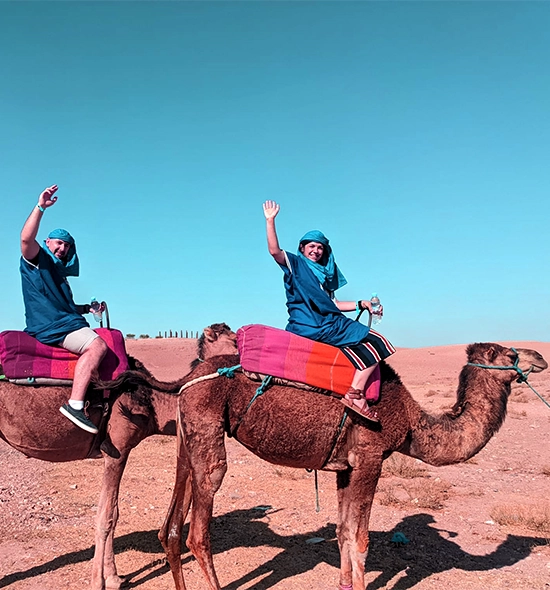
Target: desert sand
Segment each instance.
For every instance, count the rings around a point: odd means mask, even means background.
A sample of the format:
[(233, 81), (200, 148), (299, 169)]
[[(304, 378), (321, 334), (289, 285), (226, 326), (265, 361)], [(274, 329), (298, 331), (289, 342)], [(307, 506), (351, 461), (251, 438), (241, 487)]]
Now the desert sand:
[[(367, 562), (367, 589), (550, 589), (550, 410), (526, 385), (514, 384), (504, 427), (475, 458), (462, 465), (436, 468), (396, 455), (388, 460), (377, 491), (371, 521), (371, 547)], [(224, 590), (250, 589), (265, 590), (326, 590), (338, 586), (338, 549), (335, 537), (336, 507), (334, 473), (318, 473), (320, 509), (317, 513), (313, 473), (266, 464), (232, 440), (228, 441), (229, 470), (216, 501), (212, 533), (215, 564)], [(102, 470), (101, 459), (54, 465), (26, 458), (0, 440), (0, 587), (15, 590), (56, 590), (88, 587), (94, 538), (94, 521)], [(119, 573), (127, 576), (128, 587), (149, 590), (174, 588), (157, 535), (172, 492), (175, 460), (175, 438), (155, 436), (145, 441), (133, 452), (121, 486), (120, 515), (115, 544)], [(465, 345), (400, 350), (390, 360), (413, 396), (433, 414), (452, 406), (460, 369), (465, 361)], [(195, 352), (196, 340), (175, 338), (127, 341), (128, 352), (141, 360), (158, 378), (169, 380), (185, 375)], [(188, 590), (198, 590), (206, 587), (197, 564), (187, 551), (182, 557)], [(550, 401), (550, 370), (530, 377), (529, 383)], [(512, 345), (534, 348), (550, 361), (550, 343), (516, 343)], [(409, 542), (399, 547), (391, 542), (395, 532), (403, 533)]]

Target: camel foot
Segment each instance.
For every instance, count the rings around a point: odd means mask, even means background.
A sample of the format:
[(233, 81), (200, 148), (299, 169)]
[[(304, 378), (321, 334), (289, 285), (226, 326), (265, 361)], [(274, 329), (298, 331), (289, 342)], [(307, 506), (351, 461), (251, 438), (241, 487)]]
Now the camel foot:
[(353, 588), (352, 584), (339, 584), (339, 590), (353, 590)]
[(117, 575), (110, 575), (105, 581), (105, 590), (119, 590), (126, 583), (126, 579)]

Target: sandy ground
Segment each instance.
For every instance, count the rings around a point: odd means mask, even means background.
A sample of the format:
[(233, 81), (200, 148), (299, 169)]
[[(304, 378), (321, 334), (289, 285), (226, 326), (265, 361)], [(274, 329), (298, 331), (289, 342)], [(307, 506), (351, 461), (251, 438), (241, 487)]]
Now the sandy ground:
[[(475, 458), (459, 466), (434, 468), (412, 461), (390, 460), (379, 485), (371, 520), (371, 547), (367, 562), (367, 589), (550, 589), (550, 411), (526, 385), (514, 385), (507, 419), (502, 429)], [(316, 511), (314, 474), (263, 463), (231, 439), (228, 443), (229, 470), (216, 501), (212, 532), (215, 564), (224, 590), (250, 589), (267, 590), (326, 590), (338, 586), (338, 549), (335, 537), (336, 507), (334, 473), (318, 474), (320, 512)], [(0, 441), (0, 587), (15, 590), (54, 590), (88, 587), (94, 538), (93, 528), (103, 461), (89, 460), (66, 464), (52, 464), (26, 458)], [(115, 544), (119, 572), (127, 577), (127, 587), (151, 590), (174, 588), (157, 536), (172, 490), (175, 459), (175, 439), (155, 436), (142, 443), (132, 454), (121, 486), (120, 515)], [(465, 346), (401, 349), (390, 360), (413, 395), (428, 411), (435, 412), (452, 405), (459, 371), (465, 360)], [(142, 360), (158, 378), (171, 379), (184, 375), (195, 349), (195, 340), (158, 339), (127, 342), (129, 352)], [(182, 561), (189, 590), (206, 588), (197, 564), (186, 551)], [(529, 378), (533, 387), (550, 401), (550, 371)], [(536, 349), (550, 361), (550, 343), (514, 343)], [(395, 532), (402, 532), (410, 542), (396, 547), (391, 541)]]

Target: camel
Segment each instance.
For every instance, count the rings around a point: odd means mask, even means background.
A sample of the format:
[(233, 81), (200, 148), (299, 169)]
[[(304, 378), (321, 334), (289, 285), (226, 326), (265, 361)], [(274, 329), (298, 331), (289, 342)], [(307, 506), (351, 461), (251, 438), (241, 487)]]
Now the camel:
[[(92, 571), (91, 590), (118, 589), (124, 581), (117, 574), (113, 546), (114, 532), (118, 517), (118, 499), (120, 482), (130, 453), (143, 439), (155, 434), (176, 436), (175, 420), (178, 398), (152, 392), (149, 386), (125, 388), (117, 384), (124, 382), (123, 375), (111, 382), (110, 398), (112, 402), (105, 426), (96, 437), (76, 427), (57, 410), (67, 397), (67, 387), (38, 387), (15, 385), (4, 381), (0, 382), (0, 437), (11, 446), (30, 457), (52, 462), (72, 461), (82, 459), (104, 457), (105, 465), (96, 521), (95, 550)], [(211, 356), (236, 352), (235, 334), (224, 322), (206, 327), (198, 341), (198, 358), (191, 363), (192, 369)], [(87, 396), (91, 401), (89, 410), (92, 417), (104, 411), (101, 382), (97, 380), (97, 386), (91, 386)], [(153, 379), (151, 375), (139, 361), (129, 355), (130, 374), (135, 373)]]
[[(438, 416), (428, 415), (412, 397), (395, 371), (386, 362), (381, 362), (381, 395), (377, 407), (381, 424), (374, 425), (351, 411), (343, 420), (346, 410), (334, 397), (278, 384), (255, 396), (259, 384), (236, 371), (234, 378), (217, 377), (217, 368), (238, 365), (238, 356), (223, 356), (212, 358), (187, 376), (188, 387), (180, 394), (178, 408), (178, 448), (176, 482), (170, 506), (159, 536), (167, 556), (177, 590), (186, 590), (181, 565), (181, 535), (186, 516), (191, 509), (187, 544), (206, 577), (208, 590), (221, 590), (213, 563), (209, 531), (215, 493), (220, 487), (227, 468), (224, 434), (228, 433), (260, 458), (278, 465), (336, 472), (338, 507), (337, 534), (341, 561), (339, 579), (340, 590), (365, 590), (365, 564), (369, 543), (368, 525), (373, 500), (383, 461), (396, 451), (435, 466), (464, 462), (479, 452), (499, 429), (504, 420), (512, 382), (530, 372), (541, 372), (549, 366), (537, 351), (526, 349), (513, 349), (490, 343), (469, 344), (466, 351), (468, 362), (460, 372), (456, 403), (451, 410)], [(174, 394), (180, 385), (154, 381), (153, 387)]]

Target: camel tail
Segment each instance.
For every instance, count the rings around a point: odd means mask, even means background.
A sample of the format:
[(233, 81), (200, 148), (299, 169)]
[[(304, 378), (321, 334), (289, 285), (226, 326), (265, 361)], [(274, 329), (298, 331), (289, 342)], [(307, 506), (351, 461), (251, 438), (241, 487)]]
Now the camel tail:
[(152, 376), (146, 375), (139, 371), (129, 370), (124, 372), (114, 380), (104, 381), (98, 379), (94, 379), (94, 384), (97, 388), (109, 390), (127, 388), (134, 388), (140, 386), (147, 386), (159, 391), (173, 395), (178, 395), (180, 389), (183, 381), (169, 382), (165, 382), (159, 381)]

